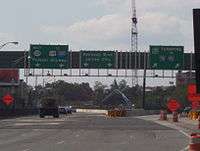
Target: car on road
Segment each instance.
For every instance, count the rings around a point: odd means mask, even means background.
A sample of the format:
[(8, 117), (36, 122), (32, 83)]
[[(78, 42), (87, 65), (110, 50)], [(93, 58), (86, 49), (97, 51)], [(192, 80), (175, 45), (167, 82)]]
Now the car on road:
[(59, 107), (59, 113), (62, 114), (72, 114), (72, 111), (71, 106), (67, 106), (65, 107)]
[(59, 107), (59, 109), (58, 109), (60, 114), (66, 114), (67, 116), (67, 111), (65, 107)]
[(68, 106), (67, 105), (66, 110), (68, 114), (72, 114), (72, 110), (73, 111), (71, 106)]
[(183, 113), (188, 114), (192, 109), (192, 107), (186, 107), (183, 109)]

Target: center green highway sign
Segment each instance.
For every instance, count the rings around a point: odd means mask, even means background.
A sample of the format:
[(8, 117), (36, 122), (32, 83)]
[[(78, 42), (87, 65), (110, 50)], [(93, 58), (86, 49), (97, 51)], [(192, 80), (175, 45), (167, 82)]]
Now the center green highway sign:
[(116, 68), (116, 52), (112, 51), (81, 51), (81, 68), (86, 68), (99, 69), (103, 69)]
[(182, 46), (150, 46), (150, 65), (151, 69), (155, 69), (162, 70), (160, 69), (167, 70), (178, 70), (182, 69), (183, 63), (184, 51), (184, 47)]
[(69, 66), (69, 58), (68, 49), (69, 49), (68, 45), (30, 45), (30, 68), (37, 68), (44, 69), (42, 68), (59, 69), (67, 69)]

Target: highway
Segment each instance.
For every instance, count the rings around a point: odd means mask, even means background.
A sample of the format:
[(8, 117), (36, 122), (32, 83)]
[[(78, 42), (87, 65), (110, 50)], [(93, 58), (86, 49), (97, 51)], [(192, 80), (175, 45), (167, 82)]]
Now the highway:
[(150, 121), (146, 121), (135, 117), (117, 118), (108, 118), (103, 115), (97, 114), (88, 114), (75, 113), (75, 114), (66, 116), (62, 114), (62, 118), (56, 119), (49, 117), (42, 119), (36, 116), (24, 117), (12, 119), (0, 120), (0, 151), (148, 151), (180, 151), (188, 145), (188, 138), (178, 131), (164, 126), (159, 125)]

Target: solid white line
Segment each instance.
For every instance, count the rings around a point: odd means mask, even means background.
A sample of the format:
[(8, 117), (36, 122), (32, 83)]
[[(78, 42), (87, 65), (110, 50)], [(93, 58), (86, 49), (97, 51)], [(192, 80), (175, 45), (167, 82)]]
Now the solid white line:
[(177, 129), (179, 132), (183, 134), (189, 138), (190, 138), (190, 135), (182, 130), (179, 130)]
[(61, 141), (59, 142), (55, 143), (58, 145), (65, 143), (64, 142), (66, 141)]
[(30, 149), (24, 149), (26, 150), (21, 150), (24, 151), (30, 151)]
[[(178, 131), (187, 137), (190, 138), (190, 135), (182, 130), (180, 130), (180, 128), (183, 129), (182, 128), (177, 126), (178, 125), (173, 125), (172, 123), (166, 122), (161, 122), (157, 120), (155, 120), (145, 119), (149, 116), (141, 116), (143, 117), (139, 117), (137, 118), (142, 119), (147, 121), (151, 121), (156, 123), (160, 125), (161, 125), (174, 129)], [(189, 148), (189, 146), (188, 146), (183, 149), (179, 151), (187, 151)]]
[(187, 147), (179, 151), (188, 151), (189, 150), (189, 146), (187, 146)]

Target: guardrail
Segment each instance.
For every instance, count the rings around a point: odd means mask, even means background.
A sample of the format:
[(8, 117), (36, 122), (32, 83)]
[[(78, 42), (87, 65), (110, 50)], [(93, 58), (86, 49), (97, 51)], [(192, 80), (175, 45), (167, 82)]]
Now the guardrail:
[(9, 118), (22, 116), (37, 115), (39, 111), (37, 110), (39, 109), (17, 109), (15, 110), (0, 110), (0, 119)]
[(106, 110), (92, 109), (76, 109), (76, 112), (88, 113), (92, 113), (103, 114), (108, 114), (108, 111)]

